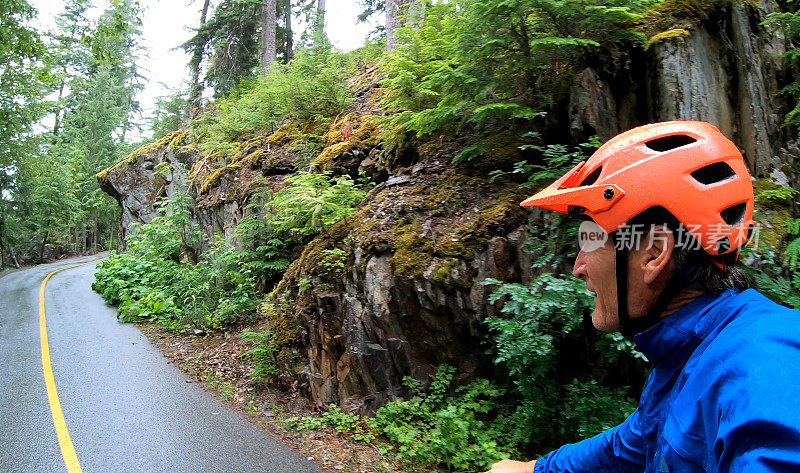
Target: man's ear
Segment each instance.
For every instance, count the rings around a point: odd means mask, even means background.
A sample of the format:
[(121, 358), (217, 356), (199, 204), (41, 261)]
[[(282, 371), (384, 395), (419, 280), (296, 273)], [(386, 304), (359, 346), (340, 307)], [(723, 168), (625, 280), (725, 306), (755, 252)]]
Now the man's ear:
[(645, 284), (651, 284), (661, 275), (666, 271), (671, 270), (671, 266), (672, 256), (675, 245), (675, 240), (673, 232), (667, 227), (662, 225), (658, 225), (651, 228), (650, 232), (642, 243), (644, 249), (643, 252), (641, 262), (643, 273), (643, 280)]

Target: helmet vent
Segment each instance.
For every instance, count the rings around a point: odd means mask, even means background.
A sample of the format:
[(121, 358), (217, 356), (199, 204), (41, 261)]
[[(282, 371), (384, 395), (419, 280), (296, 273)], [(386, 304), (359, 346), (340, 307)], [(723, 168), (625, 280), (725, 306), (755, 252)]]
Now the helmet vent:
[(602, 166), (601, 166), (596, 169), (588, 176), (581, 182), (580, 186), (586, 186), (594, 184), (598, 179), (602, 171)]
[(682, 135), (677, 135), (666, 136), (645, 142), (645, 146), (655, 151), (664, 152), (688, 145), (697, 141), (695, 138), (687, 135)]
[(723, 210), (720, 214), (722, 218), (727, 224), (732, 226), (737, 224), (741, 222), (744, 218), (746, 207), (746, 203), (742, 203), (734, 205)]
[(731, 247), (729, 238), (726, 236), (717, 241), (716, 243), (717, 251), (721, 253), (724, 253), (728, 251)]
[(694, 179), (703, 184), (708, 185), (723, 181), (736, 176), (736, 175), (732, 168), (725, 162), (716, 162), (703, 167), (691, 172), (691, 175)]

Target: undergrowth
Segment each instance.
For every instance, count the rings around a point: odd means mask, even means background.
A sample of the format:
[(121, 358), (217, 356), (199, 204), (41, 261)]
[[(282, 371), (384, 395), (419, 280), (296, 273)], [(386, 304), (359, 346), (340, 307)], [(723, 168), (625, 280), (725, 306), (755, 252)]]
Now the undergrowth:
[[(113, 254), (101, 264), (92, 287), (110, 303), (119, 305), (119, 317), (124, 321), (149, 320), (176, 331), (221, 329), (241, 320), (252, 319), (264, 295), (279, 279), (291, 261), (291, 250), (337, 221), (348, 216), (365, 193), (347, 177), (332, 178), (325, 174), (302, 173), (286, 180), (291, 184), (274, 194), (265, 186), (253, 194), (247, 208), (249, 213), (233, 231), (238, 246), (215, 236), (205, 242), (209, 248), (201, 253), (201, 234), (192, 219), (191, 197), (176, 192), (159, 207), (160, 215), (146, 224), (136, 227), (126, 239), (127, 251)], [(256, 377), (268, 376), (269, 369), (265, 368)], [(340, 264), (333, 258), (331, 269), (337, 268)]]

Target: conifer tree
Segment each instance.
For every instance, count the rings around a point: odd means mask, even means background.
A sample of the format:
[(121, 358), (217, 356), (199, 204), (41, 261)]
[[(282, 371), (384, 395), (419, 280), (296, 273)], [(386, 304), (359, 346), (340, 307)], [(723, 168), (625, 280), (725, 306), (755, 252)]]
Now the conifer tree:
[(200, 81), (200, 71), (206, 47), (210, 39), (207, 33), (204, 29), (210, 4), (210, 0), (204, 0), (203, 6), (201, 10), (201, 14), (200, 23), (195, 36), (182, 46), (187, 51), (191, 50), (192, 55), (189, 64), (191, 73), (188, 106), (188, 110), (190, 118), (195, 118), (199, 113), (203, 87)]
[(30, 164), (28, 157), (36, 150), (36, 142), (31, 135), (32, 123), (39, 119), (44, 111), (42, 103), (50, 81), (47, 66), (40, 63), (45, 54), (45, 47), (37, 32), (24, 24), (35, 16), (35, 10), (24, 0), (7, 0), (0, 3), (0, 54), (0, 268), (6, 265), (6, 253), (14, 260), (12, 243), (15, 235), (19, 236), (16, 199), (23, 175)]
[(266, 76), (271, 65), (276, 59), (277, 52), (276, 49), (276, 25), (277, 8), (275, 0), (263, 0), (261, 28), (261, 65), (262, 71)]
[(386, 50), (390, 51), (397, 48), (398, 44), (396, 34), (396, 30), (403, 27), (410, 26), (414, 26), (421, 20), (424, 13), (424, 4), (416, 0), (384, 0), (386, 18), (385, 28), (386, 38)]

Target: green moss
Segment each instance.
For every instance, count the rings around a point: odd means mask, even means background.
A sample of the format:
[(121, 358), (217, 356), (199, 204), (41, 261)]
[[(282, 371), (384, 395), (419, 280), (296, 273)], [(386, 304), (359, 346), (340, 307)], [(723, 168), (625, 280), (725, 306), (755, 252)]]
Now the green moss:
[(366, 148), (373, 148), (380, 143), (380, 136), (379, 123), (377, 119), (367, 117), (361, 118), (357, 113), (349, 113), (343, 118), (334, 122), (324, 137), (325, 149), (314, 159), (312, 164), (318, 169), (323, 171), (330, 170), (337, 157), (357, 147)]
[(258, 306), (258, 314), (264, 318), (266, 327), (274, 334), (277, 350), (276, 357), (277, 367), (285, 374), (291, 374), (293, 366), (297, 365), (301, 360), (296, 348), (299, 341), (300, 321), (291, 309), (292, 305), (288, 300), (276, 298), (271, 294)]
[(234, 163), (234, 164), (227, 166), (215, 169), (205, 177), (202, 182), (201, 186), (199, 190), (199, 194), (203, 194), (210, 188), (216, 185), (219, 181), (223, 175), (230, 173), (234, 171), (240, 167), (240, 163)]
[(454, 258), (435, 259), (431, 265), (430, 277), (432, 281), (441, 286), (446, 287), (454, 286), (466, 289), (472, 287), (473, 283), (471, 279), (462, 277), (461, 275), (456, 274), (456, 269), (463, 260)]
[(685, 18), (699, 20), (706, 20), (712, 12), (722, 6), (730, 4), (733, 0), (662, 0), (651, 7), (650, 14), (655, 14), (668, 15), (674, 18)]
[(310, 242), (304, 247), (299, 257), (287, 268), (282, 279), (279, 283), (275, 290), (276, 293), (290, 293), (297, 284), (298, 280), (309, 275), (320, 275), (322, 272), (317, 263), (323, 259), (325, 249), (326, 250), (337, 248), (353, 230), (352, 224), (356, 221), (353, 216), (342, 220), (333, 225), (326, 231)]
[[(640, 29), (646, 36), (651, 38), (647, 47), (657, 42), (651, 40), (663, 32), (688, 29), (703, 22), (735, 1), (741, 0), (663, 0), (652, 5), (640, 21)], [(659, 40), (668, 39), (663, 37)]]
[(347, 142), (342, 142), (326, 147), (314, 160), (312, 164), (318, 169), (322, 171), (328, 170), (331, 164), (336, 157), (352, 149), (357, 144), (353, 141), (345, 141)]
[(394, 240), (395, 252), (392, 259), (395, 276), (408, 276), (423, 277), (424, 273), (431, 261), (433, 250), (433, 240), (422, 237), (422, 226), (418, 223), (410, 223), (400, 222), (394, 228)]
[(474, 257), (475, 251), (493, 236), (501, 233), (501, 229), (508, 227), (510, 223), (521, 224), (525, 214), (518, 204), (520, 197), (518, 193), (504, 193), (496, 200), (483, 203), (476, 215), (466, 218), (453, 230), (451, 238), (443, 240), (439, 248), (439, 253), (448, 256), (455, 256), (465, 259), (470, 259)]
[(172, 149), (178, 147), (184, 143), (189, 134), (189, 130), (177, 130), (167, 134), (157, 141), (142, 146), (134, 151), (117, 163), (110, 167), (98, 172), (95, 176), (101, 185), (107, 185), (110, 173), (118, 168), (123, 167), (134, 162), (138, 157), (148, 155), (157, 150), (163, 148)]
[(481, 250), (490, 238), (523, 224), (527, 214), (517, 205), (524, 195), (514, 184), (506, 187), (490, 183), (484, 179), (472, 177), (455, 172), (447, 172), (434, 182), (419, 184), (412, 189), (409, 196), (404, 196), (404, 206), (423, 209), (427, 212), (415, 212), (397, 221), (392, 229), (390, 239), (395, 249), (393, 261), (395, 275), (425, 276), (425, 272), (432, 269), (432, 277), (436, 280), (454, 282), (448, 275), (454, 260), (468, 260), (474, 258), (476, 252)]
[(380, 143), (381, 137), (380, 122), (378, 119), (371, 117), (364, 117), (361, 122), (358, 128), (354, 131), (353, 136), (366, 147), (372, 147), (376, 146)]
[(777, 191), (783, 187), (765, 179), (753, 180), (754, 192), (756, 199), (755, 219), (759, 229), (758, 238), (759, 246), (766, 246), (768, 250), (780, 254), (784, 251), (789, 239), (787, 223), (793, 218), (790, 202), (777, 199), (759, 198), (766, 191)]
[(680, 28), (676, 29), (671, 29), (657, 34), (651, 37), (646, 44), (645, 47), (646, 50), (652, 46), (666, 40), (671, 39), (683, 39), (690, 36), (691, 34), (688, 30)]
[(488, 169), (493, 170), (503, 168), (510, 164), (516, 163), (523, 159), (519, 146), (530, 143), (529, 139), (523, 137), (523, 133), (518, 133), (514, 131), (506, 131), (494, 134), (487, 138), (485, 142), (487, 148), (487, 152), (486, 156), (480, 159), (478, 163), (482, 169)]
[(325, 121), (306, 120), (307, 121), (292, 121), (282, 126), (277, 130), (266, 138), (266, 142), (272, 145), (284, 146), (289, 147), (295, 144), (304, 137), (302, 135), (313, 134), (320, 135), (324, 133), (327, 126)]

